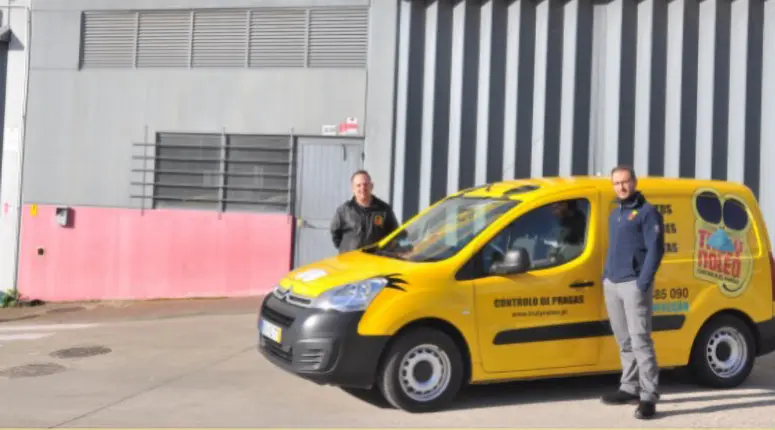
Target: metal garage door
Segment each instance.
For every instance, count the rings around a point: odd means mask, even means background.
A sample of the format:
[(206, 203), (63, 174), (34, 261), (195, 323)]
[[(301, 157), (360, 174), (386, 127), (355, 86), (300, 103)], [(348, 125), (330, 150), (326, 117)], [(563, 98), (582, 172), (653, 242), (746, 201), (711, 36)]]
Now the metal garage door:
[(296, 195), (297, 221), (294, 255), (294, 266), (298, 267), (337, 254), (331, 239), (329, 227), (336, 208), (352, 196), (350, 181), (351, 174), (363, 166), (363, 140), (338, 137), (317, 137), (313, 138), (298, 138), (298, 167)]

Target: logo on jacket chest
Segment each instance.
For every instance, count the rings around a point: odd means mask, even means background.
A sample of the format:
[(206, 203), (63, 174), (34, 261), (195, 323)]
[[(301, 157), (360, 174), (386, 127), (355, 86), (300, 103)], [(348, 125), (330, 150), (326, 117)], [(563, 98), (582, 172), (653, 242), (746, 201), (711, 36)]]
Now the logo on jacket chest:
[(373, 219), (374, 225), (378, 227), (382, 227), (384, 224), (384, 215), (380, 213), (377, 214), (376, 213)]
[(623, 215), (621, 212), (617, 217), (617, 222), (622, 222), (623, 218), (624, 217), (627, 221), (631, 222), (635, 220), (637, 217), (638, 213), (639, 212), (635, 209), (625, 214), (627, 215)]
[(636, 210), (623, 214), (619, 214), (617, 218), (617, 224), (619, 229), (629, 230), (633, 228), (639, 228), (639, 225), (637, 221), (639, 212)]

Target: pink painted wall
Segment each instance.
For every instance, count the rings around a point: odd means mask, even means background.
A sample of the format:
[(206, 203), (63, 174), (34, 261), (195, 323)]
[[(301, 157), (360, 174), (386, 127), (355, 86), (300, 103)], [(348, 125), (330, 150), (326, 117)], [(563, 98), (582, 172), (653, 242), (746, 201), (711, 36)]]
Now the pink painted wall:
[[(84, 207), (72, 208), (73, 221), (70, 227), (60, 227), (55, 220), (55, 206), (39, 205), (34, 215), (29, 204), (23, 211), (18, 289), (25, 297), (47, 301), (106, 300), (201, 297), (228, 297), (258, 295), (266, 292), (291, 268), (292, 218), (285, 215), (225, 213), (185, 210), (147, 210), (142, 215), (140, 210)], [(45, 252), (38, 256), (39, 247)]]

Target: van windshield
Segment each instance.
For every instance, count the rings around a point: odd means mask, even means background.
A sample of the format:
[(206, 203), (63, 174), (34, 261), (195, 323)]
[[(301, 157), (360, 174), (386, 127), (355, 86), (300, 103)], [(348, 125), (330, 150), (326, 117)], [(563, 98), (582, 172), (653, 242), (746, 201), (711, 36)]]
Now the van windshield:
[(463, 248), (484, 229), (518, 204), (515, 200), (484, 198), (466, 198), (457, 196), (444, 201), (420, 217), (403, 227), (396, 235), (383, 245), (367, 249), (365, 252), (411, 261), (424, 262), (444, 260), (453, 256)]

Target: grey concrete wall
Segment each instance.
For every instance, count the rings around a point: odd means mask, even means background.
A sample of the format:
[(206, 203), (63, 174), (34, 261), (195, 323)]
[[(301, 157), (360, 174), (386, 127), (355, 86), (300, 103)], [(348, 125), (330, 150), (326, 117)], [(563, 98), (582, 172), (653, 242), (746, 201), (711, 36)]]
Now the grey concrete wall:
[[(347, 117), (365, 118), (367, 74), (365, 69), (245, 69), (182, 69), (152, 68), (128, 69), (79, 69), (81, 9), (111, 9), (172, 8), (182, 2), (130, 0), (119, 2), (100, 0), (55, 1), (41, 0), (34, 4), (27, 141), (23, 189), (25, 202), (120, 207), (140, 207), (140, 199), (130, 199), (133, 189), (129, 183), (139, 178), (131, 173), (133, 149), (132, 143), (145, 141), (146, 126), (151, 140), (156, 132), (200, 132), (275, 133), (320, 134), (322, 125), (340, 123)], [(182, 5), (188, 8), (207, 7), (306, 6), (314, 4), (361, 5), (365, 1), (304, 1), (243, 0), (217, 1), (190, 0)]]
[(398, 215), (406, 219), (447, 193), (461, 188), (505, 178), (606, 173), (617, 163), (633, 163), (640, 175), (725, 179), (748, 184), (759, 197), (771, 232), (775, 231), (775, 170), (775, 85), (770, 77), (775, 76), (775, 0), (642, 0), (556, 0), (400, 1), (400, 32), (398, 65), (395, 178), (393, 198)]

